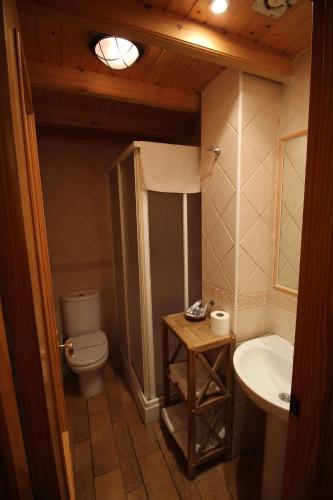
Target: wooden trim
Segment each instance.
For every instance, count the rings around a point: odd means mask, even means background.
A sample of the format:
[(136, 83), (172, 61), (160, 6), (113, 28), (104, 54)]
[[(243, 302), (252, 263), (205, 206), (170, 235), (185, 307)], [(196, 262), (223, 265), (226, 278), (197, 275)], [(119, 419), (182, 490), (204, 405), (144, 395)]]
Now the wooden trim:
[(187, 429), (188, 436), (187, 449), (187, 475), (189, 479), (194, 479), (196, 472), (196, 439), (197, 435), (196, 428), (196, 412), (192, 410), (196, 407), (196, 359), (195, 352), (187, 348), (187, 418), (188, 422)]
[(273, 288), (293, 296), (298, 296), (298, 291), (282, 285), (278, 284), (279, 255), (279, 249), (281, 225), (281, 210), (283, 183), (284, 160), (283, 156), (284, 148), (284, 143), (289, 140), (295, 138), (307, 135), (307, 129), (302, 129), (302, 130), (294, 132), (284, 136), (280, 136), (278, 140), (278, 149), (276, 173), (276, 205), (275, 210), (274, 253), (273, 282)]
[(333, 386), (332, 382), (333, 336), (333, 170), (333, 122), (332, 118), (333, 100), (333, 89), (332, 85), (333, 73), (333, 2), (329, 0), (313, 1), (313, 31), (310, 103), (304, 209), (299, 289), (292, 387), (292, 395), (300, 401), (299, 416), (290, 413), (285, 467), (284, 490), (283, 499), (325, 500), (333, 497), (332, 465), (333, 461)]
[[(29, 157), (26, 150), (26, 126), (24, 112), (24, 97), (21, 93), (21, 89), (17, 31), (17, 23), (14, 3), (8, 0), (3, 0), (0, 21), (0, 46), (2, 65), (0, 76), (0, 132), (2, 147), (0, 148), (1, 174), (0, 190), (4, 208), (0, 211), (1, 235), (6, 244), (0, 246), (0, 260), (2, 284), (4, 291), (4, 309), (10, 323), (11, 335), (11, 352), (15, 363), (16, 379), (16, 387), (20, 402), (20, 411), (24, 412), (23, 428), (25, 437), (26, 450), (31, 469), (31, 481), (35, 492), (47, 491), (61, 498), (54, 451), (52, 445), (47, 403), (43, 378), (43, 367), (45, 379), (49, 380), (48, 363), (46, 358), (44, 367), (36, 332), (41, 328), (41, 300), (32, 279), (32, 273), (36, 273), (36, 259), (32, 211), (27, 174), (29, 167)], [(36, 404), (30, 404), (33, 393)]]
[(72, 24), (86, 29), (128, 37), (144, 44), (149, 44), (175, 51), (194, 58), (237, 69), (282, 82), (287, 83), (293, 75), (294, 69), (294, 58), (278, 51), (230, 34), (226, 34), (215, 28), (164, 10), (152, 7), (146, 3), (136, 2), (131, 0), (92, 2), (85, 0), (79, 2), (64, 0), (49, 0), (47, 6), (32, 2), (19, 4), (22, 13), (39, 17), (48, 17), (66, 24)]
[(28, 467), (19, 414), (14, 383), (8, 349), (2, 306), (0, 300), (0, 365), (1, 369), (0, 384), (0, 412), (1, 416), (0, 447), (7, 459), (6, 464), (1, 464), (5, 472), (10, 483), (11, 491), (11, 498), (20, 498), (29, 500), (33, 498), (32, 488), (30, 478), (30, 472)]
[(0, 186), (3, 208), (0, 212), (1, 233), (6, 245), (1, 245), (1, 275), (4, 293), (4, 305), (11, 332), (11, 352), (15, 369), (16, 388), (20, 404), (20, 411), (24, 416), (22, 423), (34, 494), (41, 497), (74, 498), (72, 469), (67, 469), (64, 454), (63, 433), (66, 429), (66, 419), (57, 341), (43, 207), (34, 120), (29, 93), (29, 82), (26, 75), (14, 1), (3, 0), (0, 15), (0, 49), (2, 64), (0, 75), (0, 131), (2, 147), (0, 151), (1, 167), (0, 171), (1, 179)]
[(73, 127), (86, 128), (100, 130), (109, 130), (114, 132), (131, 134), (133, 135), (163, 137), (170, 139), (184, 137), (185, 140), (195, 135), (195, 122), (187, 126), (180, 122), (178, 122), (176, 116), (173, 121), (166, 121), (162, 119), (158, 119), (148, 118), (144, 116), (127, 115), (118, 113), (109, 113), (78, 108), (61, 108), (54, 106), (42, 106), (40, 105), (35, 107), (36, 122), (43, 125), (63, 125)]
[(69, 67), (59, 66), (29, 60), (28, 67), (30, 80), (33, 87), (74, 93), (99, 97), (174, 110), (192, 113), (196, 113), (200, 111), (200, 94), (193, 92), (162, 86), (147, 82), (94, 72)]

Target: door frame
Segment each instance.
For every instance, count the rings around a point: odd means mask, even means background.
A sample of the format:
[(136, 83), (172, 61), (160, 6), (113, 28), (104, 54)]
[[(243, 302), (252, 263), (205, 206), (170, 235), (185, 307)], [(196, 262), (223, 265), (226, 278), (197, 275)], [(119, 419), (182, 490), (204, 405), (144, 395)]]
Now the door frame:
[(4, 485), (0, 482), (0, 486), (2, 494), (6, 494), (7, 498), (20, 498), (26, 500), (32, 500), (33, 498), (29, 467), (28, 466), (21, 424), (16, 395), (12, 369), (9, 354), (7, 338), (1, 300), (0, 301), (0, 364), (1, 368), (0, 385), (0, 447), (2, 458), (2, 464), (3, 472), (6, 477), (6, 484)]
[(302, 240), (298, 302), (292, 385), (292, 406), (289, 422), (284, 483), (284, 498), (296, 500), (325, 500), (333, 497), (333, 480), (332, 476), (333, 456), (333, 139), (333, 24), (333, 0), (316, 0), (313, 5), (312, 65), (311, 70), (310, 104)]
[(2, 63), (0, 75), (0, 166), (0, 198), (3, 204), (0, 214), (0, 232), (2, 240), (0, 247), (0, 272), (4, 313), (7, 319), (11, 360), (15, 376), (15, 384), (33, 493), (38, 498), (61, 499), (74, 498), (74, 485), (60, 363), (46, 233), (34, 118), (29, 84), (20, 36), (20, 31), (15, 2), (11, 0), (2, 0), (0, 6), (0, 59)]

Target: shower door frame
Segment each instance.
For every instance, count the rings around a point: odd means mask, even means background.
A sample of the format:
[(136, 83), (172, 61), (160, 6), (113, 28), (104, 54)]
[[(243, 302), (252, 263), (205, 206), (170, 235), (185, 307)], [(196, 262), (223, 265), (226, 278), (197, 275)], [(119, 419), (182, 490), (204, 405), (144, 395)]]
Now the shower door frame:
[[(115, 160), (110, 169), (117, 169), (119, 206), (120, 210), (121, 243), (124, 286), (126, 332), (118, 332), (121, 334), (125, 333), (127, 340), (127, 353), (121, 352), (122, 363), (129, 381), (134, 391), (142, 417), (146, 420), (145, 409), (149, 410), (150, 402), (156, 398), (155, 383), (155, 375), (151, 305), (150, 276), (149, 232), (147, 192), (142, 191), (139, 170), (139, 154), (138, 147), (133, 143)], [(143, 388), (132, 365), (131, 342), (129, 331), (129, 313), (127, 269), (124, 205), (122, 163), (133, 155), (135, 183), (137, 241), (138, 245), (139, 278), (140, 294), (140, 304), (141, 316), (140, 320), (142, 337), (143, 367)]]
[[(148, 200), (148, 191), (143, 187), (140, 160), (140, 142), (133, 142), (113, 163), (110, 170), (116, 168), (118, 176), (118, 191), (120, 210), (121, 239), (123, 272), (124, 277), (126, 322), (127, 354), (121, 352), (122, 363), (126, 372), (127, 377), (133, 389), (143, 419), (147, 422), (159, 417), (160, 407), (163, 403), (163, 396), (157, 396), (156, 389), (154, 341), (151, 282), (149, 227)], [(133, 155), (135, 182), (136, 212), (139, 272), (141, 321), (143, 363), (143, 389), (132, 365), (131, 352), (131, 342), (129, 332), (127, 282), (126, 243), (125, 230), (124, 205), (122, 172), (121, 163)], [(184, 274), (184, 309), (188, 307), (188, 268), (189, 264), (188, 253), (187, 194), (182, 194), (183, 218), (183, 252)]]

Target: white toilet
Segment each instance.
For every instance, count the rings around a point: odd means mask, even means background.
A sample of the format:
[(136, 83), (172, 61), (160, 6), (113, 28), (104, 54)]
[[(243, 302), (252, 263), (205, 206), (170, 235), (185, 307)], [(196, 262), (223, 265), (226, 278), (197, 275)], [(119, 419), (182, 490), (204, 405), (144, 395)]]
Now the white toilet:
[(106, 362), (109, 353), (107, 337), (104, 332), (100, 330), (101, 324), (100, 295), (98, 290), (84, 290), (65, 294), (62, 298), (62, 305), (65, 331), (73, 345), (74, 357), (71, 357), (67, 349), (65, 352), (67, 363), (71, 370), (79, 375), (79, 385), (81, 395), (86, 398), (90, 398), (96, 395), (102, 390), (103, 386), (102, 366)]

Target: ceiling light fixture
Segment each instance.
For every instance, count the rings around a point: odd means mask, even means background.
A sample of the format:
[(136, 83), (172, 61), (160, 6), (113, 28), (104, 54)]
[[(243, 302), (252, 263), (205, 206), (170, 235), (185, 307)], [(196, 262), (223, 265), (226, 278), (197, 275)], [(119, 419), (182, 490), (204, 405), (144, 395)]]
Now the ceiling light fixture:
[(229, 6), (229, 1), (227, 0), (211, 0), (210, 3), (210, 10), (215, 14), (220, 14), (226, 11)]
[(91, 48), (100, 61), (112, 69), (119, 70), (127, 68), (133, 65), (143, 54), (143, 46), (123, 38), (119, 37), (111, 36), (104, 34), (97, 34), (91, 41)]

